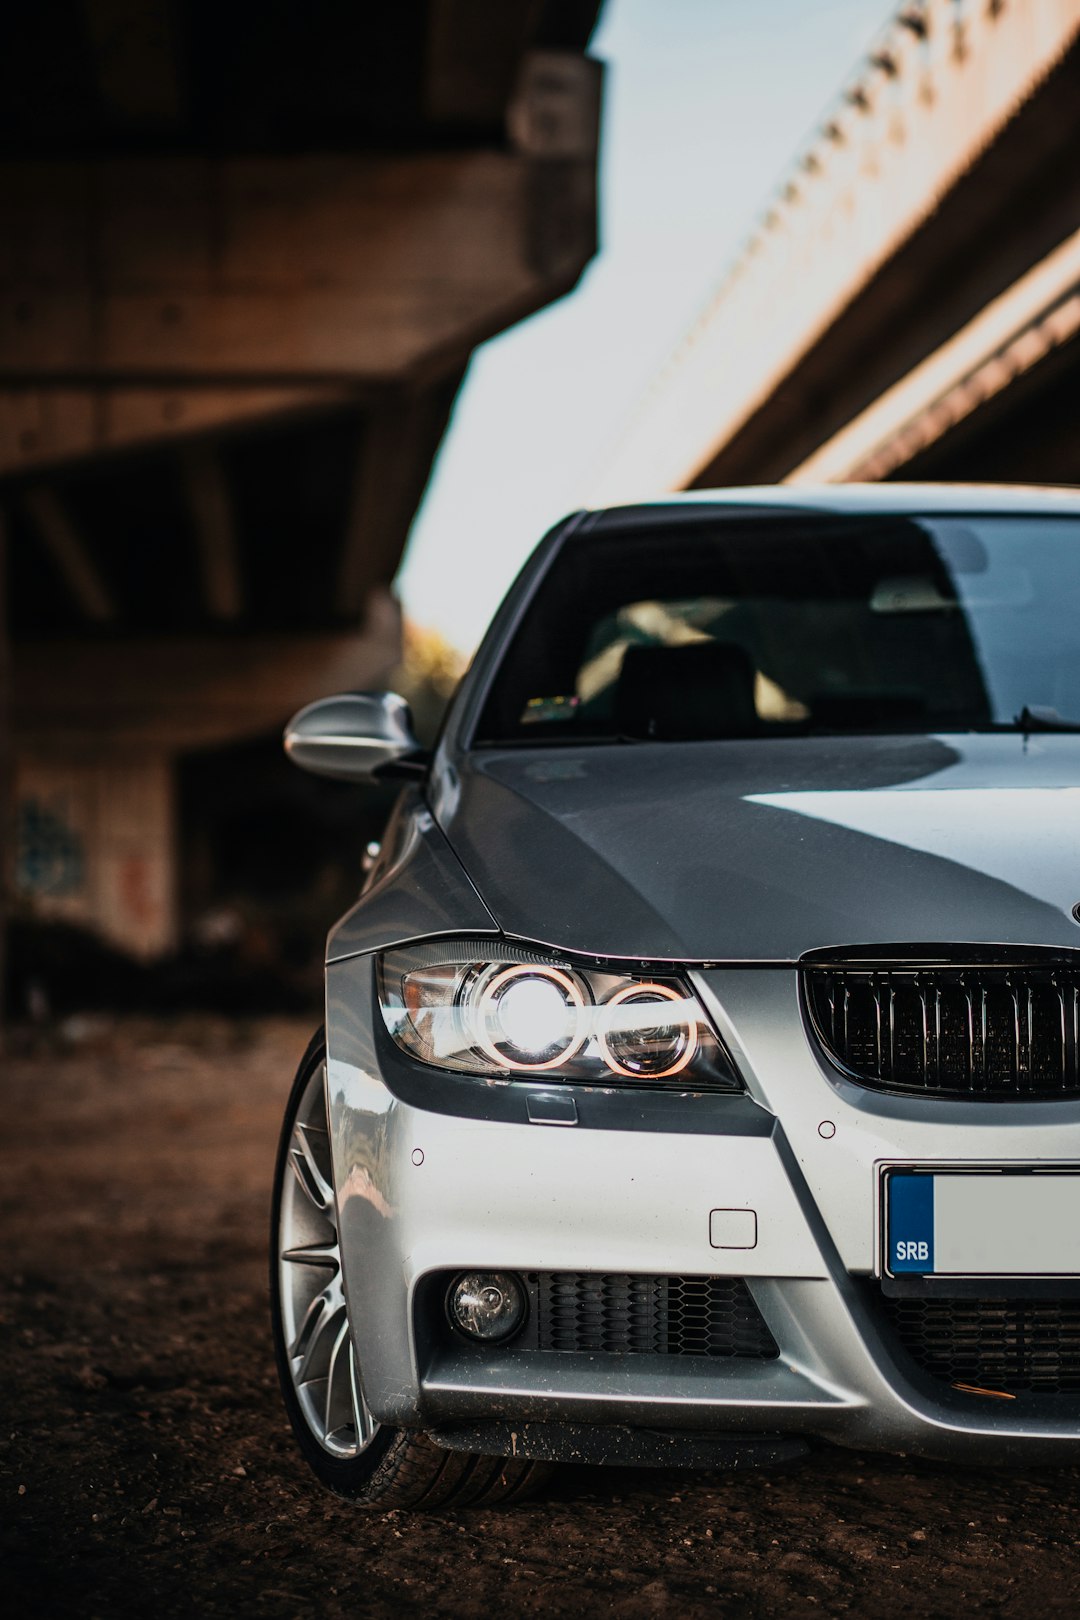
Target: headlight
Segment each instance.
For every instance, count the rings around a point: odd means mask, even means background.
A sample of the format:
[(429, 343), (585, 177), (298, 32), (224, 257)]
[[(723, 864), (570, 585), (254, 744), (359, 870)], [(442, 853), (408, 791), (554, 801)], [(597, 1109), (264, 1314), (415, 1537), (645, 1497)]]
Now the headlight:
[(435, 941), (388, 951), (378, 959), (379, 1001), (387, 1030), (400, 1047), (423, 1062), (461, 1073), (509, 1078), (515, 1075), (607, 1085), (674, 1086), (687, 1090), (742, 1089), (729, 1058), (712, 1031), (695, 996), (676, 973), (634, 975), (578, 965), (538, 952), (488, 940)]
[[(636, 1008), (635, 1021), (630, 1027), (602, 1029), (598, 1036), (601, 1053), (612, 1071), (632, 1079), (666, 1079), (683, 1071), (690, 1063), (697, 1049), (699, 1023), (679, 1016), (682, 999), (673, 987), (660, 983), (629, 984), (615, 992), (605, 1004), (609, 1007)], [(676, 1004), (669, 1011), (670, 1022), (646, 1025), (641, 1021), (643, 1011), (663, 1017), (667, 1011), (664, 1002)]]

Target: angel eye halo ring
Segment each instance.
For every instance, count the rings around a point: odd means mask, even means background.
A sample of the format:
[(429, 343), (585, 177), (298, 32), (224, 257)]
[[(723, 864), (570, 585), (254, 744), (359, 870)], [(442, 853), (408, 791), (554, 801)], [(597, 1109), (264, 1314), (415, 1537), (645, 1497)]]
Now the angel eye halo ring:
[(621, 961), (576, 960), (527, 944), (469, 936), (421, 940), (390, 948), (376, 956), (376, 986), (383, 1025), (397, 1047), (432, 1069), (489, 1080), (567, 1082), (618, 1089), (673, 1086), (694, 1092), (741, 1092), (744, 1084), (684, 972), (671, 965), (638, 974)]
[[(679, 1073), (689, 1065), (697, 1049), (699, 1037), (697, 1021), (673, 1020), (671, 1024), (622, 1031), (609, 1027), (598, 1032), (598, 1044), (605, 1062), (614, 1073), (630, 1079), (667, 1079)], [(620, 989), (605, 1002), (606, 1011), (629, 1005), (637, 1006), (667, 1002), (684, 1003), (684, 997), (671, 986), (657, 983), (633, 983)]]
[(480, 1050), (499, 1065), (517, 1071), (541, 1071), (561, 1066), (574, 1058), (584, 1045), (589, 1031), (583, 1014), (587, 1003), (583, 991), (572, 976), (554, 965), (514, 964), (498, 970), (480, 989), (474, 1016), (475, 1039)]

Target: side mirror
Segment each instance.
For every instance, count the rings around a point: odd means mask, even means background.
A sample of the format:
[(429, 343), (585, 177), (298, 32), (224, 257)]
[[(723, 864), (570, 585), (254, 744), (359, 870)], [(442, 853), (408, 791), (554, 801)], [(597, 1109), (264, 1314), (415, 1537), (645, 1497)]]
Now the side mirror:
[(392, 692), (340, 694), (313, 702), (298, 712), (289, 722), (284, 733), (285, 754), (297, 765), (316, 774), (351, 781), (376, 781), (390, 776), (423, 775), (428, 763), (414, 736), (410, 710), (404, 699)]

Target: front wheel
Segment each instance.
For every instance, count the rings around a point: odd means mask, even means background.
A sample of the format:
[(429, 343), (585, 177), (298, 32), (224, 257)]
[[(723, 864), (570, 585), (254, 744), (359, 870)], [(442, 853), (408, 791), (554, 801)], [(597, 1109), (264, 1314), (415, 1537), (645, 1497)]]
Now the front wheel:
[(314, 1037), (303, 1058), (287, 1105), (275, 1171), (272, 1210), (270, 1286), (274, 1345), (284, 1401), (302, 1453), (320, 1480), (339, 1494), (369, 1507), (433, 1509), (508, 1502), (530, 1493), (549, 1471), (546, 1465), (446, 1451), (434, 1445), (424, 1434), (380, 1426), (367, 1407), (344, 1293), (326, 1097), (325, 1041), (321, 1032)]

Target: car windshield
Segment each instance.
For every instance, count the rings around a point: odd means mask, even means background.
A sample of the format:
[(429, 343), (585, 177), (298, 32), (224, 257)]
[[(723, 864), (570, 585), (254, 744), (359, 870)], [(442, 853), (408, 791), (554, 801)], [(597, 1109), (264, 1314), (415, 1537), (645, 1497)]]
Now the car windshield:
[(684, 739), (985, 729), (1080, 721), (1080, 522), (1071, 518), (1026, 516), (740, 517), (729, 515), (570, 537), (544, 579), (491, 684), (476, 733), (477, 744)]

